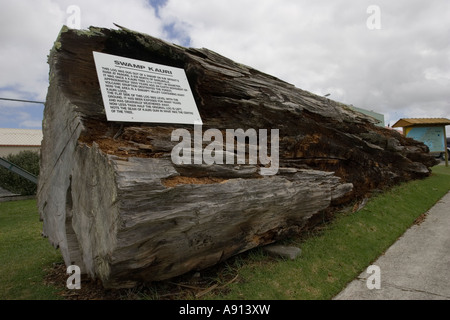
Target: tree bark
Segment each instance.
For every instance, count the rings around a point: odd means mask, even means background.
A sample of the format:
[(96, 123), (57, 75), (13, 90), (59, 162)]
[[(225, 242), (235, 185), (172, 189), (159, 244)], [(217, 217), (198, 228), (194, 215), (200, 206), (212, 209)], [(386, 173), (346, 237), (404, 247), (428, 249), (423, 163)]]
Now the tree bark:
[[(298, 234), (311, 218), (367, 196), (375, 189), (382, 189), (404, 181), (426, 177), (435, 161), (424, 144), (405, 137), (395, 131), (375, 126), (374, 120), (342, 104), (300, 89), (279, 79), (233, 61), (207, 49), (186, 48), (120, 27), (116, 30), (90, 27), (87, 31), (71, 30), (64, 27), (49, 55), (50, 83), (44, 112), (41, 168), (38, 189), (38, 205), (46, 236), (55, 247), (59, 247), (67, 265), (76, 264), (92, 277), (100, 279), (105, 287), (116, 288), (131, 287), (140, 282), (158, 281), (208, 267), (246, 250), (271, 243), (292, 234)], [(204, 129), (279, 129), (279, 169), (277, 175), (263, 176), (258, 173), (260, 164), (207, 164), (175, 165), (171, 159), (171, 150), (178, 143), (171, 141), (171, 132), (179, 127), (192, 131), (192, 126), (164, 124), (107, 122), (93, 57), (94, 51), (181, 68), (185, 71), (203, 122)]]

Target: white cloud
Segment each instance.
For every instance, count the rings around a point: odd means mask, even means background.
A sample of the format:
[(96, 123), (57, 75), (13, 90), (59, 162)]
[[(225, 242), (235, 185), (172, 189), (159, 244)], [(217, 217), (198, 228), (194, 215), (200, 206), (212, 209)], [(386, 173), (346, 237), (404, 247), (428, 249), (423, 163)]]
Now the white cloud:
[(424, 1), (376, 1), (380, 11), (381, 30), (368, 30), (366, 22), (370, 15), (366, 11), (373, 1), (322, 1), (291, 0), (273, 1), (267, 0), (253, 1), (249, 0), (239, 1), (199, 0), (194, 2), (182, 0), (171, 0), (161, 12), (161, 16), (167, 20), (180, 22), (188, 30), (193, 46), (206, 47), (233, 59), (279, 77), (303, 89), (319, 94), (331, 93), (330, 98), (357, 106), (388, 114), (387, 118), (394, 117), (393, 110), (401, 110), (407, 117), (424, 116), (441, 116), (450, 117), (449, 64), (450, 50), (448, 38), (450, 28), (450, 3), (444, 0)]
[(80, 8), (80, 15), (81, 27), (85, 29), (92, 25), (97, 26), (113, 28), (116, 23), (145, 32), (153, 33), (157, 36), (162, 35), (162, 22), (156, 18), (154, 9), (144, 0), (134, 0), (125, 2), (118, 0), (89, 1), (85, 0), (76, 1), (70, 0), (59, 1), (51, 0), (13, 1), (1, 0), (0, 4), (2, 11), (0, 22), (0, 37), (2, 45), (0, 49), (1, 64), (0, 87), (15, 86), (21, 90), (33, 93), (36, 99), (45, 99), (48, 82), (48, 73), (47, 56), (55, 41), (62, 26), (67, 23), (72, 14), (66, 12), (69, 6), (74, 5)]
[(14, 87), (18, 90), (28, 92), (36, 99), (44, 99), (47, 86), (47, 80), (48, 68), (46, 64), (48, 52), (57, 36), (60, 26), (58, 22), (63, 16), (63, 12), (54, 4), (49, 1), (42, 0), (38, 1), (1, 1), (0, 5), (2, 9), (0, 24), (0, 37), (2, 44), (0, 48), (0, 66), (1, 70), (0, 81), (0, 88), (5, 87)]
[[(0, 14), (0, 89), (1, 97), (32, 100), (45, 101), (48, 84), (48, 71), (47, 56), (63, 25), (71, 23), (67, 20), (73, 16), (73, 12), (67, 12), (67, 8), (72, 5), (80, 8), (80, 16), (81, 28), (85, 29), (92, 26), (115, 28), (114, 23), (157, 36), (163, 35), (163, 26), (161, 20), (155, 16), (155, 10), (144, 0), (132, 0), (128, 1), (114, 0), (98, 0), (94, 1), (82, 0), (77, 1), (69, 0), (34, 0), (22, 1), (0, 0), (0, 6), (2, 10)], [(41, 119), (32, 118), (20, 122), (11, 113), (12, 108), (24, 110), (24, 105), (20, 103), (0, 101), (0, 115), (12, 119), (9, 123), (13, 122), (20, 126), (35, 126)], [(30, 105), (28, 110), (35, 110), (35, 105)], [(29, 111), (30, 118), (33, 111)]]
[(19, 126), (25, 128), (25, 129), (29, 129), (40, 128), (42, 126), (42, 122), (37, 120), (27, 120), (20, 122)]

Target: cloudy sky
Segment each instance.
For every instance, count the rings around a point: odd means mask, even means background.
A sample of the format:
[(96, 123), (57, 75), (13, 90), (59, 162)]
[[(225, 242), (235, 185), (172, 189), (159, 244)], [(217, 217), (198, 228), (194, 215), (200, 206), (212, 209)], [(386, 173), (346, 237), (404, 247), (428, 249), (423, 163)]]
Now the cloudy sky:
[[(185, 46), (208, 48), (234, 60), (275, 76), (300, 88), (319, 95), (329, 94), (331, 99), (384, 114), (386, 123), (392, 125), (402, 117), (450, 117), (450, 0), (314, 0), (79, 0), (0, 0), (0, 98), (6, 98), (45, 101), (48, 84), (48, 71), (47, 56), (62, 26), (67, 25), (84, 29), (93, 26), (116, 28), (113, 23)], [(43, 105), (0, 100), (0, 127), (19, 128), (41, 128)]]

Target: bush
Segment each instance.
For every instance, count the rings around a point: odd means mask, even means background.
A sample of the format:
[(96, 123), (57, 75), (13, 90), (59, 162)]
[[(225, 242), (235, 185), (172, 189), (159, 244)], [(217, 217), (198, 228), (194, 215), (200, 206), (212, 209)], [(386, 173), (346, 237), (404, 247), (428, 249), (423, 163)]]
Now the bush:
[[(4, 167), (0, 167), (0, 187), (8, 190), (11, 192), (23, 195), (32, 195), (36, 194), (37, 185), (31, 182), (15, 173), (11, 172)], [(39, 161), (40, 157), (38, 152), (32, 151), (22, 151), (17, 154), (11, 154), (5, 159), (18, 166), (32, 174), (38, 176), (39, 174)]]

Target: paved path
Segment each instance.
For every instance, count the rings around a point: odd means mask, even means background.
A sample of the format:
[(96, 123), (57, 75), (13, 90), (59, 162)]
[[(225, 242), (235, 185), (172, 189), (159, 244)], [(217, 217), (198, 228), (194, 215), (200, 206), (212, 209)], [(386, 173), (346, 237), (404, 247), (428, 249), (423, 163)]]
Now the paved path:
[(373, 264), (380, 268), (380, 289), (368, 289), (367, 282), (368, 277), (374, 278), (375, 273), (364, 272), (347, 286), (343, 291), (333, 299), (338, 300), (450, 300), (450, 191), (431, 209), (429, 210), (425, 219), (421, 224), (412, 227)]

